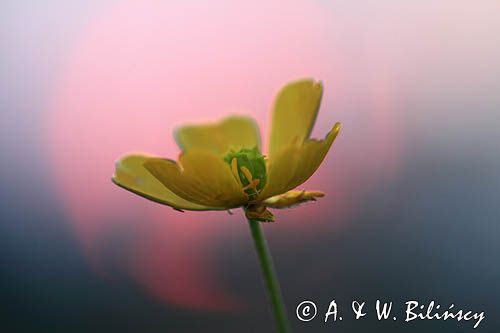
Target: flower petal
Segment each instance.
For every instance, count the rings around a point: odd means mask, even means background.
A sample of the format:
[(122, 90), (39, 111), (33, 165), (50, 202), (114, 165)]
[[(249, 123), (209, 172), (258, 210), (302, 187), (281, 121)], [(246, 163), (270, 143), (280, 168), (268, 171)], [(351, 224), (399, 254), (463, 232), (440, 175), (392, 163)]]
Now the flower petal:
[(282, 194), (271, 197), (267, 199), (263, 202), (266, 207), (274, 208), (279, 209), (290, 208), (309, 201), (316, 201), (316, 198), (323, 197), (324, 193), (317, 191), (304, 191), (306, 190), (298, 191), (293, 191), (293, 190)]
[(311, 80), (302, 80), (287, 85), (279, 92), (275, 102), (272, 120), (272, 125), (268, 155), (270, 159), (277, 154), (283, 149), (293, 144), (299, 145), (305, 142), (309, 137), (316, 119), (320, 104), (323, 90), (322, 83)]
[(268, 170), (268, 182), (266, 186), (260, 194), (258, 200), (260, 201), (273, 196), (284, 193), (298, 186), (306, 181), (318, 168), (329, 150), (341, 127), (340, 123), (336, 123), (324, 140), (309, 140), (301, 145), (291, 145), (287, 148), (282, 150), (273, 157), (269, 159)]
[(247, 202), (248, 198), (239, 185), (231, 172), (230, 167), (221, 157), (211, 152), (200, 150), (189, 150), (182, 154), (179, 159), (179, 164), (170, 160), (159, 158), (150, 158), (144, 162), (144, 167), (165, 186), (178, 196), (201, 205), (230, 209), (240, 206)]
[(143, 163), (153, 157), (144, 155), (129, 155), (122, 158), (116, 163), (116, 170), (112, 180), (115, 184), (121, 187), (152, 201), (167, 205), (179, 210), (217, 210), (222, 209), (197, 204), (180, 197), (167, 188), (152, 175), (148, 170), (144, 168)]
[(175, 131), (175, 137), (178, 144), (182, 151), (186, 151), (192, 149), (205, 150), (220, 154), (225, 154), (230, 148), (234, 148), (238, 150), (242, 148), (253, 148), (257, 146), (260, 151), (260, 135), (258, 126), (252, 118), (239, 116), (230, 116), (217, 123), (198, 125), (190, 125), (179, 128)]

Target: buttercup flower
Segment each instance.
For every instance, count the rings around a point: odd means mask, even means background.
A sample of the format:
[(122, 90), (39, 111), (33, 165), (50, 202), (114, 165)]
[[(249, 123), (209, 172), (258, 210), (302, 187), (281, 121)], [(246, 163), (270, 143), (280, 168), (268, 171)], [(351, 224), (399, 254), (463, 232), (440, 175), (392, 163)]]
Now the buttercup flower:
[(112, 179), (114, 183), (138, 195), (181, 211), (226, 210), (242, 207), (248, 219), (260, 221), (274, 221), (274, 216), (267, 208), (286, 208), (321, 197), (323, 193), (317, 191), (293, 190), (307, 180), (318, 168), (329, 150), (341, 127), (337, 122), (323, 140), (310, 139), (310, 135), (319, 109), (323, 90), (322, 83), (309, 80), (303, 80), (288, 84), (279, 93), (276, 99), (272, 119), (272, 126), (267, 154), (263, 155), (261, 147), (259, 128), (251, 118), (239, 116), (232, 116), (213, 124), (185, 126), (175, 131), (175, 138), (182, 151), (178, 161), (158, 157), (136, 154), (128, 155), (117, 161), (115, 174)]
[(323, 140), (310, 139), (310, 135), (319, 109), (323, 88), (321, 83), (309, 79), (288, 84), (279, 92), (274, 107), (271, 133), (266, 157), (262, 153), (258, 125), (250, 118), (238, 116), (229, 117), (218, 123), (198, 126), (186, 126), (176, 130), (175, 137), (182, 151), (178, 162), (163, 158), (136, 154), (125, 156), (117, 162), (113, 182), (122, 187), (146, 198), (172, 207), (177, 210), (227, 210), (243, 206), (249, 223), (257, 254), (270, 298), (278, 332), (289, 333), (290, 327), (286, 318), (286, 309), (260, 222), (274, 221), (274, 216), (267, 208), (286, 208), (324, 196), (322, 192), (293, 190), (306, 181), (317, 169), (328, 152), (342, 125), (337, 122)]

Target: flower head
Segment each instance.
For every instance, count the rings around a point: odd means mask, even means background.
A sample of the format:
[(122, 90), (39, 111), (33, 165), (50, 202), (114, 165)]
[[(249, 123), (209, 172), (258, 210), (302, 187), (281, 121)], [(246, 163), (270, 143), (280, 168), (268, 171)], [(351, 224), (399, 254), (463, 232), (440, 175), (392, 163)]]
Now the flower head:
[(214, 124), (187, 126), (178, 129), (174, 135), (182, 151), (178, 162), (158, 157), (136, 154), (124, 156), (116, 164), (116, 170), (112, 179), (115, 184), (146, 198), (172, 207), (177, 210), (227, 210), (243, 206), (248, 218), (261, 221), (274, 221), (274, 216), (267, 208), (288, 208), (307, 201), (313, 201), (324, 195), (320, 191), (292, 191), (304, 182), (318, 169), (342, 126), (337, 122), (323, 140), (310, 139), (310, 135), (319, 109), (323, 88), (321, 83), (310, 80), (303, 80), (288, 84), (279, 92), (274, 107), (269, 147), (266, 156), (262, 154), (258, 125), (250, 117), (232, 116)]

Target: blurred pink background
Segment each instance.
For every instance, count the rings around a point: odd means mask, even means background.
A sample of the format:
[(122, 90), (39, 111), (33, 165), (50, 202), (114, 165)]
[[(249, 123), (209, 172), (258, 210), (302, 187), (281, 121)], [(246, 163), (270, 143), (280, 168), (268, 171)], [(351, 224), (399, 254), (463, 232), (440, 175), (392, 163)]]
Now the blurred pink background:
[(218, 283), (215, 246), (227, 238), (246, 237), (248, 232), (242, 215), (229, 216), (225, 213), (179, 213), (146, 201), (116, 188), (109, 181), (115, 160), (129, 151), (143, 151), (173, 158), (180, 152), (171, 135), (180, 124), (213, 121), (233, 113), (253, 115), (261, 126), (264, 145), (266, 144), (273, 99), (279, 88), (289, 81), (309, 77), (324, 81), (324, 100), (314, 133), (322, 138), (336, 121), (342, 121), (345, 129), (318, 174), (302, 188), (326, 190), (328, 197), (316, 204), (277, 214), (279, 224), (267, 228), (284, 236), (300, 229), (305, 241), (313, 241), (315, 233), (339, 227), (345, 214), (356, 205), (356, 198), (385, 177), (389, 177), (397, 166), (398, 130), (394, 121), (397, 99), (397, 85), (384, 60), (377, 56), (380, 46), (389, 42), (382, 36), (365, 51), (376, 55), (354, 65), (349, 62), (355, 54), (341, 50), (344, 32), (327, 5), (308, 1), (264, 1), (247, 3), (230, 1), (169, 3), (154, 1), (127, 1), (110, 7), (90, 22), (69, 54), (53, 94), (47, 129), (53, 176), (59, 186), (61, 199), (71, 215), (75, 229), (91, 261), (99, 268), (100, 244), (119, 230), (125, 229), (134, 234), (123, 247), (130, 249), (120, 259), (120, 265), (156, 295), (179, 305), (200, 308), (230, 308), (240, 304), (232, 292)]

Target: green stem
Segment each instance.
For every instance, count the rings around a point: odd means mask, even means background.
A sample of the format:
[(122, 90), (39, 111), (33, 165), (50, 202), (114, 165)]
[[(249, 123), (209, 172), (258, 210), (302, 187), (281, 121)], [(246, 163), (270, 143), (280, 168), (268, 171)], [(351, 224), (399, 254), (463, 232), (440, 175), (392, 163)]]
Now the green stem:
[(290, 332), (289, 326), (286, 317), (286, 311), (280, 289), (279, 283), (277, 279), (272, 260), (266, 241), (259, 222), (254, 220), (248, 220), (253, 238), (256, 250), (269, 296), (271, 301), (272, 308), (277, 327), (279, 333), (286, 333)]

